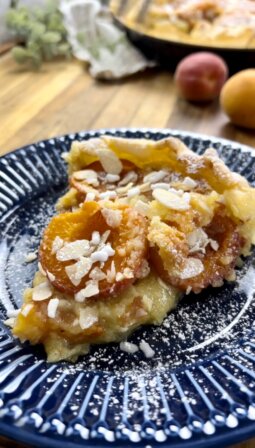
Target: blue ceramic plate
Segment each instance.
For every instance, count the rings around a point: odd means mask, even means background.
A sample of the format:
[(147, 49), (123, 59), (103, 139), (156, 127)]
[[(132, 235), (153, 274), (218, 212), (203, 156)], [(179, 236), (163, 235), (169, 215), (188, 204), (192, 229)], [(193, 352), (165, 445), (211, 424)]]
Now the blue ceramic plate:
[(65, 191), (67, 183), (66, 168), (61, 158), (61, 153), (68, 150), (73, 139), (85, 139), (107, 133), (116, 136), (159, 139), (168, 135), (177, 136), (196, 152), (201, 153), (209, 146), (215, 147), (228, 166), (245, 176), (251, 183), (255, 185), (255, 156), (249, 148), (223, 140), (177, 131), (123, 129), (79, 133), (49, 140), (25, 147), (0, 159), (0, 370), (0, 433), (39, 447), (135, 447), (198, 447), (225, 446), (255, 435), (255, 299), (254, 252), (237, 272), (237, 282), (217, 289), (209, 289), (202, 294), (184, 298), (176, 310), (169, 315), (160, 327), (149, 327), (138, 330), (129, 340), (136, 343), (143, 338), (155, 349), (156, 356), (146, 360), (141, 352), (130, 355), (120, 351), (118, 343), (96, 347), (75, 365), (65, 363), (47, 364), (42, 348), (23, 345), (13, 338), (2, 322), (6, 317), (6, 309), (19, 308), (22, 302), (22, 290), (30, 284), (37, 266), (36, 262), (25, 264), (26, 254), (37, 249), (43, 229), (54, 212), (54, 205), (58, 197)]

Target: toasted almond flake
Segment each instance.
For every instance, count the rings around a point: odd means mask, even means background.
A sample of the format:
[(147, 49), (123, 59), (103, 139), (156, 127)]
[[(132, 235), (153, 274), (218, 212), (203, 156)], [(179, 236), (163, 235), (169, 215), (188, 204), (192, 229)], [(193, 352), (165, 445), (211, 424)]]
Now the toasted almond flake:
[[(95, 193), (90, 191), (90, 193), (89, 191), (86, 195), (85, 202), (87, 202), (94, 201), (96, 197), (96, 194)], [(81, 206), (83, 205), (82, 203)]]
[(46, 272), (43, 268), (40, 262), (38, 262), (38, 268), (40, 273), (44, 276), (46, 276)]
[(116, 273), (116, 269), (115, 265), (114, 260), (112, 260), (111, 265), (111, 266), (110, 270), (107, 270), (107, 282), (112, 283), (115, 281)]
[(121, 210), (116, 210), (108, 208), (102, 208), (101, 212), (108, 226), (114, 228), (119, 227), (120, 224), (122, 220), (123, 215)]
[(106, 182), (113, 183), (118, 182), (120, 180), (120, 176), (117, 174), (112, 174), (108, 173), (105, 178), (106, 180)]
[(46, 282), (41, 283), (33, 288), (32, 295), (32, 299), (35, 301), (40, 301), (45, 300), (52, 296), (52, 288), (49, 282), (48, 281), (44, 281)]
[(57, 309), (59, 304), (59, 299), (57, 298), (51, 298), (48, 304), (47, 311), (48, 317), (54, 319), (56, 316)]
[(99, 290), (98, 283), (94, 281), (89, 281), (88, 283), (87, 281), (86, 287), (75, 294), (75, 300), (78, 302), (84, 302), (86, 298), (92, 297), (98, 294), (99, 294)]
[(94, 186), (98, 186), (99, 184), (97, 174), (94, 170), (88, 170), (90, 169), (86, 170), (77, 171), (73, 173), (73, 177), (77, 180), (85, 180), (87, 184), (89, 184)]
[(59, 250), (61, 249), (64, 244), (64, 243), (63, 239), (58, 236), (57, 235), (53, 242), (52, 247), (52, 254), (54, 254)]
[(122, 170), (122, 164), (120, 160), (114, 152), (110, 150), (106, 149), (98, 149), (97, 153), (102, 166), (105, 172), (111, 174), (120, 174)]
[(134, 209), (139, 213), (144, 216), (148, 216), (148, 215), (150, 208), (149, 204), (139, 199), (134, 205)]
[(19, 309), (15, 309), (13, 310), (7, 310), (7, 317), (10, 318), (16, 318), (21, 310)]
[(78, 259), (83, 256), (89, 255), (90, 253), (90, 245), (88, 240), (77, 240), (69, 243), (65, 243), (65, 244), (62, 248), (57, 251), (56, 256), (57, 260), (60, 261), (66, 261)]
[(73, 326), (75, 326), (79, 325), (79, 319), (77, 318), (75, 318), (72, 323)]
[(14, 327), (16, 320), (13, 316), (12, 318), (9, 318), (4, 321), (4, 324), (9, 327), (12, 328)]
[(190, 286), (188, 286), (186, 290), (186, 295), (189, 295), (192, 290), (192, 287)]
[(170, 186), (170, 184), (169, 183), (159, 182), (157, 183), (151, 184), (151, 189), (153, 190), (158, 188), (166, 190), (169, 190)]
[(164, 189), (154, 189), (152, 193), (153, 197), (159, 202), (166, 207), (175, 210), (180, 211), (184, 211), (189, 209), (190, 208), (189, 201), (189, 196), (179, 196), (176, 194), (172, 192), (163, 190)]
[(121, 350), (128, 353), (132, 354), (138, 351), (139, 349), (137, 345), (126, 341), (122, 341), (124, 342), (120, 342), (120, 350)]
[(29, 252), (26, 256), (25, 261), (27, 263), (29, 263), (37, 259), (37, 254), (36, 252), (32, 252), (30, 254)]
[(204, 271), (204, 266), (201, 260), (197, 258), (190, 257), (185, 260), (185, 265), (181, 272), (179, 273), (179, 277), (182, 279), (186, 279), (195, 277)]
[(99, 194), (99, 199), (103, 200), (110, 199), (115, 199), (117, 197), (117, 193), (114, 191), (110, 191), (108, 190), (104, 192)]
[(50, 281), (50, 282), (54, 282), (55, 278), (56, 278), (55, 275), (48, 271), (47, 272), (47, 276)]
[(160, 181), (165, 178), (168, 173), (168, 172), (164, 170), (161, 170), (157, 171), (153, 171), (148, 174), (144, 176), (144, 182), (153, 183), (159, 182)]
[(79, 321), (80, 326), (82, 330), (89, 328), (97, 322), (98, 320), (97, 310), (94, 308), (88, 306), (85, 308), (80, 310)]
[(202, 228), (198, 228), (194, 230), (194, 231), (187, 235), (187, 240), (189, 247), (189, 252), (192, 253), (200, 251), (200, 252), (205, 253), (206, 246), (208, 245), (209, 241), (208, 236)]
[(106, 245), (99, 250), (96, 251), (92, 253), (90, 259), (91, 257), (92, 262), (96, 262), (98, 261), (102, 262), (106, 262), (111, 255), (112, 257), (115, 253), (115, 249), (114, 251), (109, 243), (106, 244)]
[(137, 181), (138, 177), (137, 173), (136, 173), (133, 171), (128, 171), (125, 176), (122, 178), (118, 184), (120, 186), (124, 186), (130, 183), (130, 182), (135, 183)]
[[(168, 191), (169, 191), (174, 194), (178, 196), (182, 196), (183, 198), (184, 194), (185, 194), (186, 194), (187, 197), (187, 194), (188, 193), (184, 193), (184, 191), (180, 189), (179, 190), (175, 188), (171, 187), (170, 187)], [(189, 197), (189, 192), (188, 195)]]
[(96, 267), (92, 270), (91, 271), (88, 277), (96, 282), (98, 282), (106, 278), (106, 274), (98, 267)]
[(125, 269), (124, 267), (123, 274), (124, 278), (128, 278), (129, 279), (134, 277), (134, 275), (131, 269), (127, 267)]
[(127, 197), (130, 198), (134, 197), (135, 196), (140, 194), (140, 189), (137, 185), (136, 187), (130, 188), (127, 192)]
[(33, 307), (33, 305), (34, 304), (28, 303), (26, 304), (22, 307), (21, 314), (26, 317), (29, 314)]
[(81, 257), (80, 260), (73, 264), (65, 267), (65, 271), (71, 282), (76, 286), (78, 286), (81, 281), (82, 278), (87, 275), (90, 270), (92, 266), (92, 260), (89, 258), (85, 257)]
[(108, 230), (104, 232), (101, 238), (100, 245), (101, 248), (106, 242), (111, 232), (112, 231), (108, 229)]
[(219, 244), (216, 240), (210, 239), (210, 244), (213, 250), (216, 251), (219, 249)]
[(197, 182), (191, 178), (189, 177), (185, 177), (182, 183), (183, 183), (184, 186), (190, 189), (194, 189), (197, 185)]
[(139, 347), (140, 349), (144, 354), (146, 358), (150, 358), (154, 356), (155, 354), (155, 352), (148, 343), (144, 340), (143, 340), (139, 343)]
[(100, 233), (97, 231), (93, 231), (90, 243), (93, 245), (98, 245), (100, 242)]
[(116, 281), (118, 282), (123, 280), (124, 279), (124, 275), (120, 272), (116, 273)]
[(132, 182), (130, 183), (125, 186), (117, 188), (116, 191), (118, 195), (126, 195), (127, 192), (133, 187), (133, 183)]

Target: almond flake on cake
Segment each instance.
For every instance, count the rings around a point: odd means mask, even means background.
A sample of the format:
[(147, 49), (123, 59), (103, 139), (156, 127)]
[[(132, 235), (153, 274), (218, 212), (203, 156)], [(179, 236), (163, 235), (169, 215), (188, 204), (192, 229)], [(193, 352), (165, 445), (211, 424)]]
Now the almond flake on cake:
[(57, 298), (53, 298), (51, 299), (50, 299), (48, 304), (47, 311), (48, 317), (54, 319), (56, 317), (57, 309), (59, 305), (59, 299)]
[(54, 254), (59, 250), (61, 249), (64, 244), (64, 243), (63, 239), (58, 236), (57, 235), (53, 242), (52, 247), (52, 254)]
[(83, 256), (89, 255), (91, 250), (89, 241), (87, 240), (77, 240), (72, 242), (66, 243), (63, 246), (63, 247), (56, 252), (56, 257), (58, 261), (66, 261), (78, 259)]
[(182, 211), (188, 210), (190, 208), (189, 201), (190, 198), (184, 193), (183, 196), (180, 196), (171, 191), (167, 191), (162, 189), (155, 189), (152, 194), (155, 199), (164, 206), (173, 210)]
[(35, 301), (42, 301), (47, 299), (52, 296), (52, 288), (47, 279), (45, 282), (41, 283), (33, 288), (32, 295), (32, 299)]
[(86, 308), (80, 310), (79, 319), (79, 323), (82, 330), (84, 330), (93, 326), (98, 320), (97, 310), (92, 307), (87, 306)]
[(119, 227), (119, 226), (121, 223), (123, 215), (121, 210), (116, 210), (109, 208), (102, 208), (102, 214), (106, 222), (109, 227), (114, 228)]

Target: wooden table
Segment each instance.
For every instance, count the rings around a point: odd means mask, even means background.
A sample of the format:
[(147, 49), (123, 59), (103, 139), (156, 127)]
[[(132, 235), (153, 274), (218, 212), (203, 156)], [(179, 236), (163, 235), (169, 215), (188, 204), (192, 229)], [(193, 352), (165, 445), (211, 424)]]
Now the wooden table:
[[(28, 72), (18, 68), (8, 53), (0, 58), (0, 156), (13, 149), (35, 141), (66, 133), (95, 128), (124, 127), (166, 127), (187, 130), (231, 139), (255, 147), (255, 132), (242, 130), (231, 125), (225, 115), (220, 109), (217, 101), (201, 106), (190, 104), (177, 97), (172, 77), (168, 72), (155, 69), (150, 71), (119, 82), (99, 82), (92, 79), (87, 73), (82, 64), (72, 61), (67, 62), (63, 61), (45, 64), (40, 72)], [(25, 447), (3, 438), (0, 447), (20, 448)], [(235, 448), (255, 448), (255, 439), (235, 446)]]

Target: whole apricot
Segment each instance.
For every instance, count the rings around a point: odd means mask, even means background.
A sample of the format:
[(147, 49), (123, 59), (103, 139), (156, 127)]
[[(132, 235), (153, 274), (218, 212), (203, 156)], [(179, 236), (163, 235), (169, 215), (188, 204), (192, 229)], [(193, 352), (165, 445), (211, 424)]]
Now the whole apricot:
[(185, 57), (177, 66), (175, 74), (175, 81), (179, 94), (185, 99), (191, 101), (200, 102), (212, 100), (219, 96), (222, 87), (228, 76), (228, 68), (224, 60), (215, 54), (208, 52), (198, 52)]
[(220, 102), (223, 109), (230, 119), (234, 124), (248, 128), (255, 129), (255, 69), (248, 69), (241, 71), (231, 77), (226, 83), (221, 91)]

